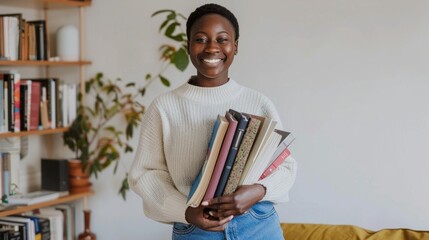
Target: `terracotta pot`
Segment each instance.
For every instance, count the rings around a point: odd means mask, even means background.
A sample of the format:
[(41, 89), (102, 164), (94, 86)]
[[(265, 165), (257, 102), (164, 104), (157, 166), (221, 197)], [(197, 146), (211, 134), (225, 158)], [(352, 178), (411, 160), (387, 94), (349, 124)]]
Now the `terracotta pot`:
[(70, 187), (80, 187), (89, 185), (89, 177), (72, 176), (69, 176), (69, 181)]
[(92, 185), (89, 180), (89, 168), (88, 168), (84, 171), (82, 171), (83, 166), (81, 160), (77, 160), (73, 159), (75, 160), (69, 160), (68, 164), (69, 166), (69, 192), (72, 194), (80, 193), (85, 192), (89, 192), (91, 191), (91, 187)]
[(84, 173), (83, 168), (83, 166), (81, 161), (80, 160), (72, 159), (71, 161), (70, 159), (68, 163), (69, 167), (69, 176), (78, 177), (88, 177), (89, 175), (89, 169), (87, 168)]

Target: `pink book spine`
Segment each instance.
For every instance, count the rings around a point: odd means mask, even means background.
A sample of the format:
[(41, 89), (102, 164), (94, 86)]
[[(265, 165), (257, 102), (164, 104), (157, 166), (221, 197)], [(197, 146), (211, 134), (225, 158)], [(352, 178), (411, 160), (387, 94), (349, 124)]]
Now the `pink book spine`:
[(263, 173), (259, 179), (259, 181), (265, 178), (271, 174), (277, 167), (283, 163), (288, 156), (290, 156), (290, 152), (287, 147), (275, 160)]
[(233, 118), (231, 114), (227, 113), (226, 116), (229, 122), (229, 125), (223, 142), (219, 154), (212, 176), (205, 194), (203, 200), (204, 202), (213, 198), (223, 170), (227, 157), (230, 148), (232, 144), (232, 142), (234, 135), (238, 122)]

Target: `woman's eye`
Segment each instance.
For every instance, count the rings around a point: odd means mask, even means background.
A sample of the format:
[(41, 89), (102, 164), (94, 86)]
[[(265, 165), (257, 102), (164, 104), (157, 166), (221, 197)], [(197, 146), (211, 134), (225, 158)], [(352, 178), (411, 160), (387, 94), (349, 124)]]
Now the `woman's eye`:
[(228, 39), (224, 38), (219, 38), (221, 39), (217, 39), (218, 44), (219, 43), (223, 43), (228, 41)]
[(199, 43), (203, 43), (207, 41), (206, 40), (205, 38), (196, 38), (195, 41)]

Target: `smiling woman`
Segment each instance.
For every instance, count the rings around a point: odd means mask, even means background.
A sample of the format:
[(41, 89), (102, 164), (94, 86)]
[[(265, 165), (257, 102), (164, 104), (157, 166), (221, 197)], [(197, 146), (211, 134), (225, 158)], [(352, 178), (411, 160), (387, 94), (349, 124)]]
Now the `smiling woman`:
[(288, 200), (288, 193), (295, 180), (296, 172), (296, 162), (291, 156), (268, 177), (253, 184), (239, 186), (236, 191), (203, 202), (198, 207), (187, 207), (186, 202), (192, 184), (204, 162), (211, 131), (217, 116), (231, 109), (265, 117), (277, 122), (277, 128), (282, 129), (281, 121), (276, 109), (270, 99), (258, 92), (240, 85), (229, 76), (229, 70), (238, 51), (239, 28), (237, 19), (227, 8), (214, 4), (207, 4), (196, 9), (189, 17), (187, 23), (188, 53), (197, 73), (186, 83), (172, 91), (156, 98), (147, 110), (142, 120), (141, 137), (136, 156), (129, 174), (129, 187), (142, 197), (146, 216), (161, 223), (173, 223), (173, 239), (216, 239), (235, 238), (238, 233), (242, 239), (276, 239), (284, 239), (278, 217), (272, 203), (284, 202)]

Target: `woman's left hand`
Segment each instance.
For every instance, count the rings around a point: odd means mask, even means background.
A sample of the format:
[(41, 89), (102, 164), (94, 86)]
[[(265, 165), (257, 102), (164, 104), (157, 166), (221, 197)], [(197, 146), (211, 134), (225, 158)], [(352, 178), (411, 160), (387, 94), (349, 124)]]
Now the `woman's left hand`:
[(265, 195), (265, 187), (259, 184), (252, 185), (245, 185), (239, 186), (235, 192), (231, 194), (215, 198), (208, 201), (202, 203), (203, 206), (210, 209), (209, 214), (213, 217), (221, 219), (232, 215), (236, 216), (244, 213), (248, 211), (251, 207), (262, 199)]

